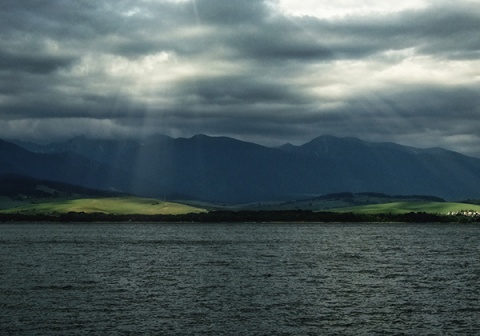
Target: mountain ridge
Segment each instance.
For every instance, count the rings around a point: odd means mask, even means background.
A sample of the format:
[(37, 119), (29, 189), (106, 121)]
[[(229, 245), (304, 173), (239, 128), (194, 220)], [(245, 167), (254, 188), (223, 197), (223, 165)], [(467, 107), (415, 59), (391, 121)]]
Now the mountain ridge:
[[(418, 195), (430, 195), (448, 199), (480, 198), (480, 159), (439, 148), (422, 149), (391, 143), (368, 142), (352, 137), (319, 136), (300, 146), (286, 144), (275, 148), (226, 137), (213, 137), (200, 134), (189, 138), (173, 138), (162, 135), (136, 140), (132, 139), (110, 140), (104, 139), (74, 138), (66, 141), (45, 145), (25, 144), (14, 147), (0, 143), (0, 173), (19, 173), (39, 178), (47, 178), (99, 189), (113, 190), (151, 197), (180, 198), (213, 202), (238, 203), (273, 201), (285, 201), (343, 192), (375, 192), (387, 194)], [(22, 160), (12, 160), (12, 152), (17, 152), (16, 156), (21, 156)], [(45, 174), (52, 171), (56, 174)]]

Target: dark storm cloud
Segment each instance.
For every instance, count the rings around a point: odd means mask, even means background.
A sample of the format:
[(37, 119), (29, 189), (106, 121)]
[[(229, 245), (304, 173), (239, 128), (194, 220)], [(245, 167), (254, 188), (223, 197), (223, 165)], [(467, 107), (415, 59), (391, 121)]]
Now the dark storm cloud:
[[(480, 96), (478, 93), (480, 89), (480, 85), (464, 86), (458, 86), (454, 88), (449, 88), (441, 85), (425, 84), (418, 84), (416, 85), (399, 85), (384, 92), (379, 96), (371, 97), (367, 96), (355, 98), (349, 101), (348, 104), (351, 108), (357, 107), (365, 110), (382, 109), (388, 109), (393, 110), (404, 118), (411, 118), (418, 116), (428, 118), (432, 118), (436, 117), (440, 120), (458, 120), (459, 116), (470, 118), (474, 118), (478, 112), (477, 108), (480, 103)], [(363, 103), (368, 101), (376, 103), (376, 106)], [(458, 112), (462, 113), (460, 116)]]
[(53, 56), (33, 54), (16, 54), (7, 52), (0, 50), (0, 72), (27, 72), (41, 74), (48, 74), (62, 68), (71, 66), (75, 58), (63, 56)]
[(204, 23), (225, 25), (229, 26), (238, 24), (243, 25), (254, 24), (265, 19), (268, 14), (264, 1), (252, 0), (235, 1), (213, 0), (198, 0), (193, 3), (195, 4), (199, 22)]
[(480, 12), (477, 5), (465, 6), (458, 4), (453, 4), (448, 6), (435, 7), (420, 11), (407, 11), (382, 18), (372, 19), (368, 22), (346, 23), (342, 30), (350, 36), (360, 38), (360, 41), (378, 39), (377, 47), (380, 51), (390, 48), (397, 49), (415, 47), (419, 52), (431, 55), (446, 56), (454, 54), (466, 57), (474, 50), (479, 50), (480, 42), (475, 36), (474, 32), (480, 30)]
[(257, 1), (194, 0), (186, 1), (42, 1), (7, 1), (0, 2), (0, 127), (7, 137), (55, 138), (59, 125), (77, 125), (74, 131), (91, 135), (96, 132), (106, 132), (111, 135), (153, 133), (187, 136), (196, 133), (233, 136), (276, 144), (289, 141), (300, 143), (322, 134), (360, 137), (369, 140), (392, 140), (422, 146), (436, 144), (478, 155), (472, 143), (480, 140), (479, 116), (480, 8), (475, 1), (460, 1), (453, 3), (430, 1), (426, 7), (396, 12), (338, 17), (292, 16), (279, 11), (275, 1)]
[(305, 100), (306, 96), (294, 88), (284, 83), (272, 81), (270, 78), (253, 78), (250, 76), (240, 76), (222, 76), (218, 77), (187, 81), (178, 85), (180, 98), (191, 95), (198, 99), (198, 103), (210, 105), (240, 105), (243, 107), (248, 104), (265, 103), (275, 103), (302, 104)]
[(258, 27), (253, 31), (246, 29), (242, 32), (237, 32), (237, 36), (235, 39), (235, 44), (231, 46), (236, 48), (241, 55), (254, 59), (267, 60), (274, 61), (282, 59), (287, 60), (295, 59), (302, 60), (322, 60), (334, 58), (335, 50), (326, 43), (324, 44), (319, 37), (308, 36), (305, 32), (292, 24), (287, 22), (271, 23)]

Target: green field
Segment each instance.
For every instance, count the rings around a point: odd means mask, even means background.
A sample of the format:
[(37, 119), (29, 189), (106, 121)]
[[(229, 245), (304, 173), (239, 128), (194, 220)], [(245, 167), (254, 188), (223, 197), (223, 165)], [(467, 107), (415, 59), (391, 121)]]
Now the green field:
[(177, 203), (160, 201), (156, 199), (133, 197), (111, 197), (109, 198), (87, 198), (68, 200), (58, 200), (43, 202), (29, 204), (2, 210), (1, 209), (0, 213), (42, 214), (66, 213), (71, 212), (122, 214), (143, 214), (147, 215), (166, 214), (170, 214), (175, 215), (180, 214), (206, 212), (204, 209)]
[(464, 203), (444, 202), (391, 202), (393, 203), (374, 204), (362, 206), (348, 207), (333, 209), (331, 211), (340, 212), (350, 212), (362, 214), (376, 214), (380, 213), (393, 214), (401, 214), (413, 212), (421, 212), (446, 215), (449, 212), (457, 212), (463, 210), (471, 210), (480, 212), (480, 205), (476, 205)]

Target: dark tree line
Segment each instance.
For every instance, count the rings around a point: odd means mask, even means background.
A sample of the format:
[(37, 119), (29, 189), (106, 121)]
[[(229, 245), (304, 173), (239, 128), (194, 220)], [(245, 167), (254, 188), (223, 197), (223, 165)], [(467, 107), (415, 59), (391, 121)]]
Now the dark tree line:
[(285, 211), (213, 211), (205, 213), (194, 213), (178, 215), (146, 215), (140, 214), (122, 215), (99, 213), (72, 212), (64, 214), (0, 214), (0, 222), (191, 222), (204, 223), (225, 222), (229, 223), (252, 222), (260, 223), (265, 222), (269, 223), (276, 222), (355, 222), (406, 222), (410, 223), (451, 222), (465, 223), (470, 222), (479, 222), (479, 219), (465, 216), (454, 216), (440, 215), (421, 212), (414, 212), (403, 214), (369, 214), (347, 213), (323, 212), (316, 212), (305, 210), (287, 210)]

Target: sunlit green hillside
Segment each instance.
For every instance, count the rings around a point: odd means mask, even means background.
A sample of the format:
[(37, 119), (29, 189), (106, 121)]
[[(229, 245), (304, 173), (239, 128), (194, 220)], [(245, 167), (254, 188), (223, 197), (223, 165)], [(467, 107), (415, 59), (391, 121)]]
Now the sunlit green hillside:
[(414, 212), (422, 212), (438, 214), (446, 214), (450, 212), (456, 212), (464, 210), (471, 210), (480, 212), (480, 205), (476, 205), (463, 203), (443, 202), (394, 202), (392, 203), (374, 204), (362, 206), (340, 208), (332, 210), (338, 212), (349, 212), (365, 214), (385, 213), (398, 214)]
[(182, 204), (169, 202), (165, 202), (153, 199), (134, 197), (113, 197), (109, 198), (87, 198), (68, 200), (57, 200), (34, 204), (30, 204), (4, 210), (0, 211), (0, 213), (14, 213), (37, 214), (47, 214), (58, 213), (79, 212), (92, 213), (97, 212), (113, 214), (145, 214), (149, 215), (160, 214), (180, 214), (204, 212), (206, 211), (203, 209)]

